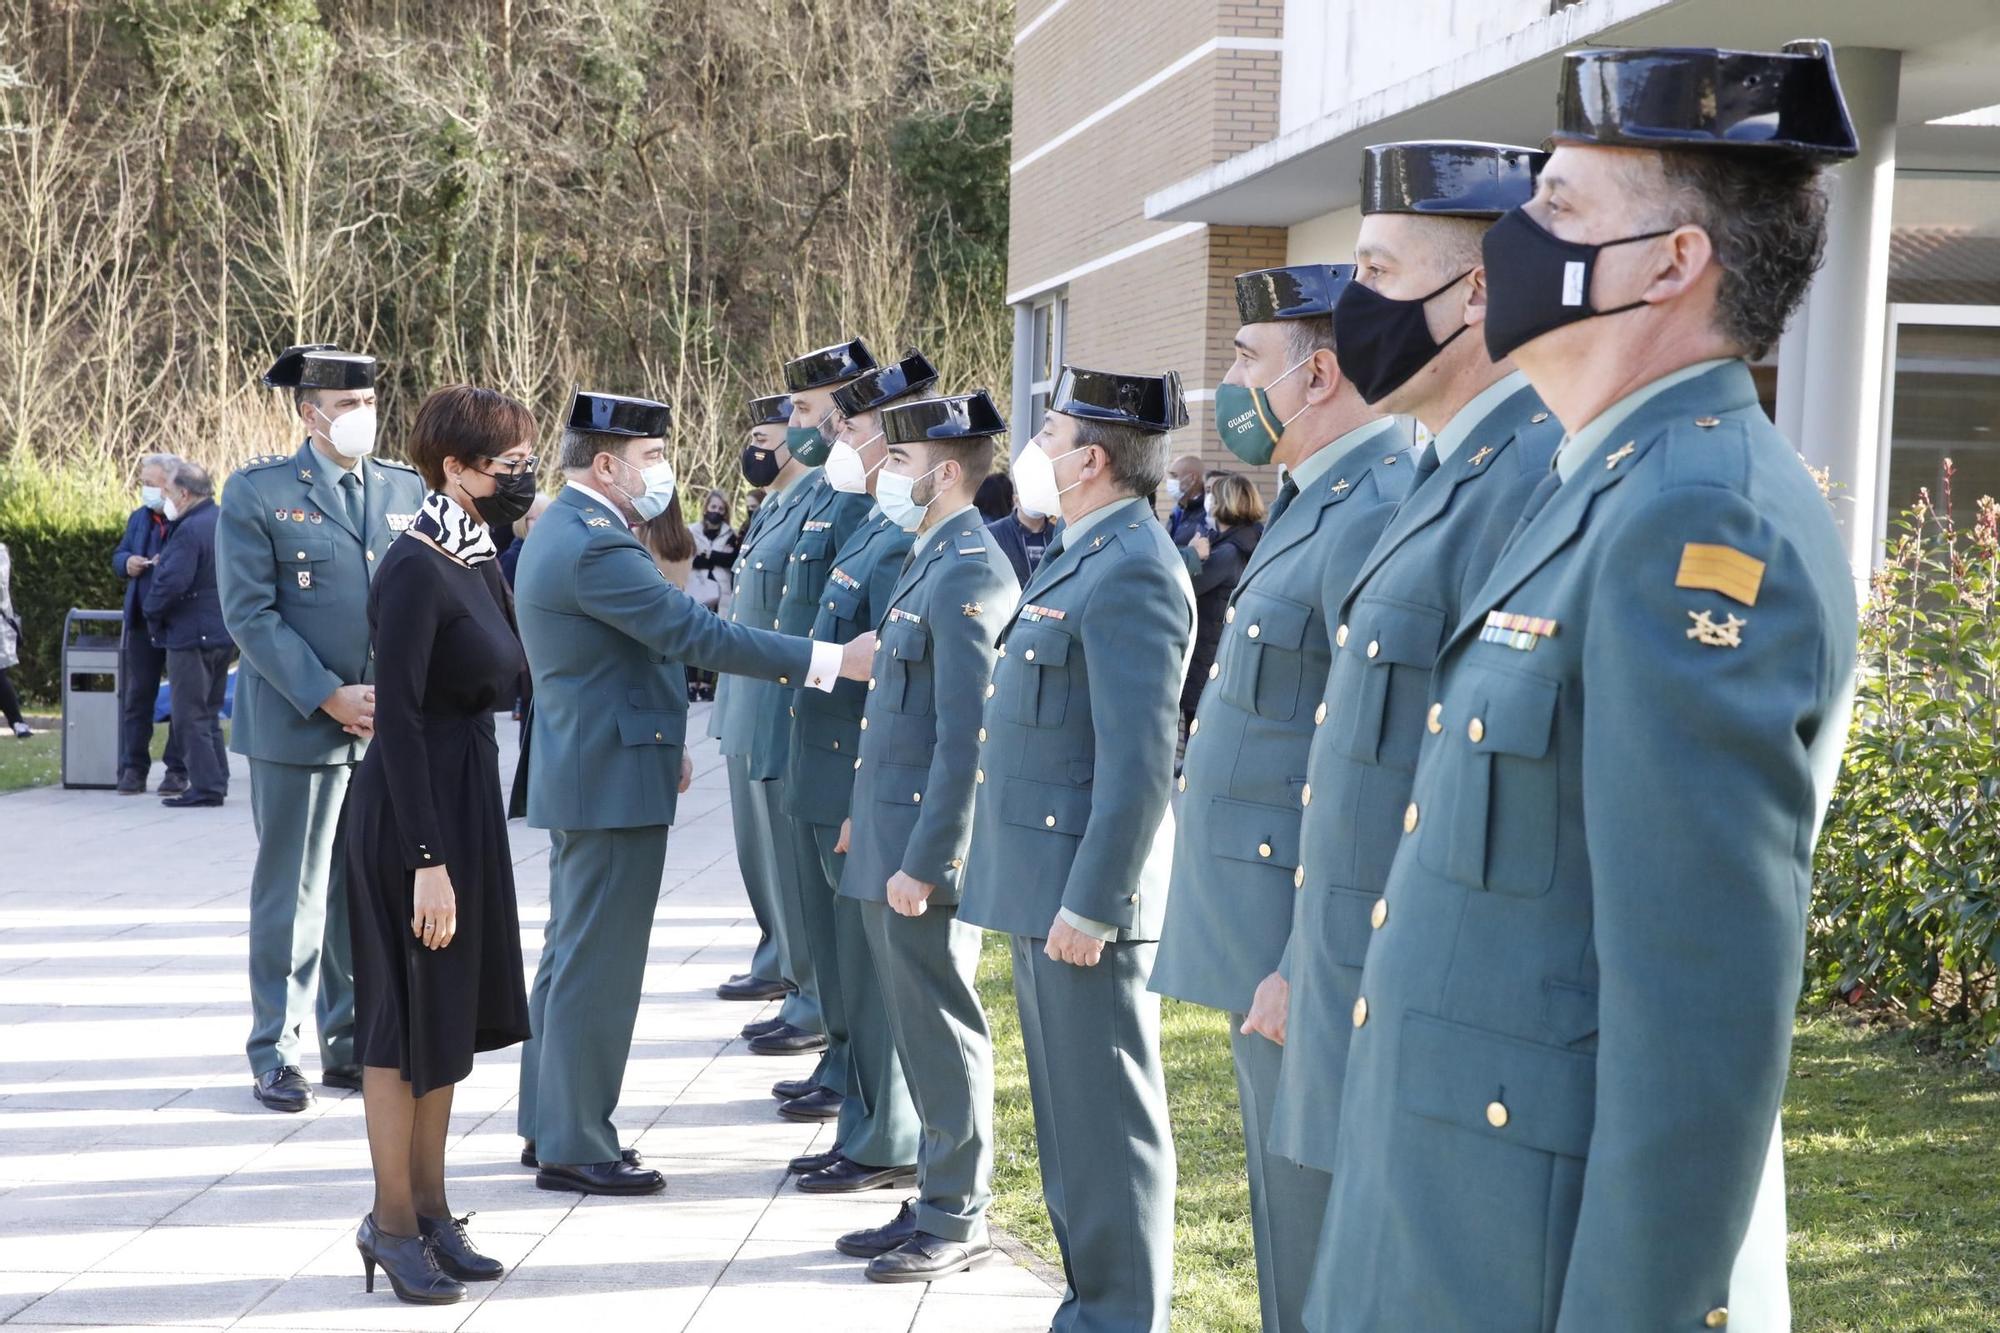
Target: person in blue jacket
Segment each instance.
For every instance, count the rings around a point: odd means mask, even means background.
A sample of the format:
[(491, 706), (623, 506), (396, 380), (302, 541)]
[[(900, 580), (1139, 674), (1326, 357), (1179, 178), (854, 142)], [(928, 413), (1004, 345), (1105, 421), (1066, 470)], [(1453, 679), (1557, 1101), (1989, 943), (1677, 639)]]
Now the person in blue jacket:
[(235, 646), (223, 619), (216, 570), (215, 541), (218, 513), (211, 476), (197, 464), (180, 460), (164, 489), (163, 509), (172, 524), (144, 588), (143, 609), (154, 639), (166, 654), (173, 727), (182, 738), (189, 778), (187, 790), (164, 798), (161, 804), (175, 808), (221, 806), (227, 796), (229, 769), (220, 716)]
[[(151, 749), (158, 691), (166, 665), (164, 650), (153, 643), (142, 608), (142, 597), (169, 526), (164, 510), (164, 490), (180, 460), (172, 454), (154, 453), (141, 458), (139, 472), (142, 504), (129, 515), (122, 538), (112, 556), (113, 570), (125, 584), (119, 671), (120, 713), (118, 795), (143, 795), (152, 764)], [(170, 726), (162, 757), (165, 773), (158, 792), (164, 797), (186, 791), (188, 780), (179, 736)]]

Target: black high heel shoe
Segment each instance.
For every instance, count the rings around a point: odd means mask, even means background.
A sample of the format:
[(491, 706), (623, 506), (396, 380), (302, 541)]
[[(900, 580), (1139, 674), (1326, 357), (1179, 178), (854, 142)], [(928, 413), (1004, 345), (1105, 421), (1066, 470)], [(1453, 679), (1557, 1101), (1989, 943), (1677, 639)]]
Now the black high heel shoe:
[(439, 1264), (445, 1273), (463, 1282), (497, 1280), (505, 1274), (505, 1264), (479, 1252), (470, 1240), (465, 1225), (473, 1214), (469, 1212), (464, 1218), (432, 1218), (419, 1216), (420, 1234), (431, 1243)]
[(462, 1283), (442, 1270), (433, 1244), (427, 1236), (395, 1237), (381, 1231), (370, 1213), (357, 1229), (356, 1244), (364, 1263), (366, 1290), (372, 1295), (377, 1265), (386, 1272), (396, 1296), (403, 1302), (421, 1304), (452, 1304), (464, 1299), (467, 1290)]

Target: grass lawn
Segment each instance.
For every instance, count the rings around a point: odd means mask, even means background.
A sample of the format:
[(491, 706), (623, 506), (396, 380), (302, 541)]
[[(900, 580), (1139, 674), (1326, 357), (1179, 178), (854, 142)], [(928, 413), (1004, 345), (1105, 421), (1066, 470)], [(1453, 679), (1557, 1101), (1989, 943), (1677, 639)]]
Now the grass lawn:
[[(61, 779), (61, 718), (53, 709), (24, 703), (24, 718), (39, 733), (25, 740), (16, 739), (0, 724), (0, 794), (59, 783)], [(163, 722), (154, 727), (152, 753), (155, 764), (149, 775), (149, 788), (157, 786), (163, 775), (157, 763), (166, 741), (167, 726)], [(226, 744), (229, 736), (230, 722), (225, 721), (222, 728)]]
[[(1906, 1032), (1873, 1029), (1845, 1018), (1814, 1016), (1800, 1021), (1785, 1119), (1794, 1333), (1991, 1333), (2000, 1323), (2000, 1076), (1921, 1054)], [(1174, 1328), (1196, 1333), (1257, 1329), (1258, 1316), (1235, 1085), (1222, 1015), (1167, 1000), (1162, 1037), (1179, 1169)], [(994, 1221), (1059, 1265), (1040, 1195), (1030, 1104), (1004, 940), (988, 938), (979, 980), (996, 1039), (996, 1169)]]

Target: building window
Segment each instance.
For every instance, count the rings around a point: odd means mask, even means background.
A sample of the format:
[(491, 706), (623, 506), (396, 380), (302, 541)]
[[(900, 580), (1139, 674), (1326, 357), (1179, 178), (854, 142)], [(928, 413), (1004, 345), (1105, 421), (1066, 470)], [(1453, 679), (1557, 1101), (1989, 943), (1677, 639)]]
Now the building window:
[(1032, 435), (1039, 432), (1057, 376), (1063, 363), (1067, 300), (1066, 293), (1057, 292), (1039, 297), (1031, 303), (1028, 324), (1027, 360), (1029, 389), (1027, 434)]
[(1927, 490), (1934, 507), (1945, 506), (1944, 461), (1953, 461), (1955, 474), (1950, 487), (1951, 517), (1962, 527), (1973, 523), (1980, 496), (2000, 496), (2000, 306), (1896, 304), (1891, 306), (1891, 394), (1884, 512), (1878, 516), (1878, 535), (1888, 536), (1887, 525)]

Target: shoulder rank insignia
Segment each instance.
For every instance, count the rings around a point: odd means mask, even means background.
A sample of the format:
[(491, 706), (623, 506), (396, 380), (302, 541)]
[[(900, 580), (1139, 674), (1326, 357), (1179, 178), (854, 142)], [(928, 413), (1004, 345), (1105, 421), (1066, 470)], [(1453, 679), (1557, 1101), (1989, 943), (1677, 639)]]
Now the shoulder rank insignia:
[(1742, 641), (1740, 631), (1748, 622), (1732, 614), (1726, 615), (1724, 623), (1716, 624), (1709, 611), (1690, 611), (1686, 613), (1694, 623), (1686, 632), (1686, 636), (1706, 646), (1734, 648), (1741, 646)]
[(1478, 467), (1496, 451), (1491, 446), (1483, 446), (1468, 459), (1468, 467)]
[(1766, 567), (1764, 562), (1727, 545), (1688, 543), (1684, 547), (1675, 582), (1675, 587), (1717, 592), (1749, 607), (1756, 604)]
[(1541, 639), (1555, 636), (1559, 628), (1557, 620), (1497, 611), (1489, 611), (1479, 637), (1482, 642), (1493, 643), (1519, 651), (1533, 651)]
[(313, 479), (312, 469), (308, 468), (301, 468), (298, 475), (301, 480), (310, 483)]
[(608, 528), (612, 525), (609, 520), (600, 516), (587, 518), (585, 521), (587, 527), (596, 528)]
[(1628, 442), (1607, 456), (1605, 464), (1607, 470), (1614, 469), (1633, 454), (1636, 450), (1636, 442)]
[(975, 618), (983, 614), (983, 603), (974, 601), (961, 604), (961, 608), (963, 615), (969, 618)]
[(1337, 496), (1342, 495), (1351, 488), (1351, 484), (1343, 477), (1335, 484), (1330, 489), (1331, 494)]
[(1100, 534), (1094, 538), (1090, 547), (1094, 550), (1102, 547), (1106, 540), (1105, 536)]

